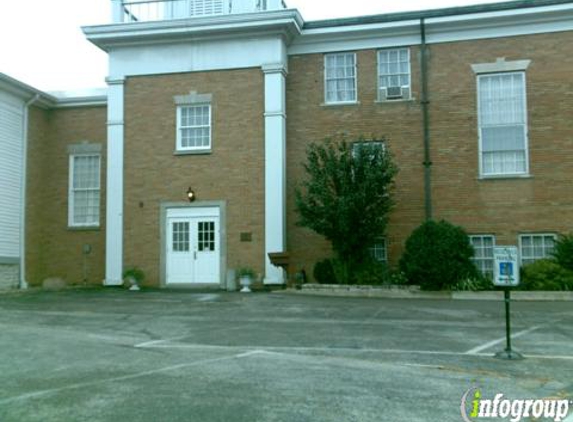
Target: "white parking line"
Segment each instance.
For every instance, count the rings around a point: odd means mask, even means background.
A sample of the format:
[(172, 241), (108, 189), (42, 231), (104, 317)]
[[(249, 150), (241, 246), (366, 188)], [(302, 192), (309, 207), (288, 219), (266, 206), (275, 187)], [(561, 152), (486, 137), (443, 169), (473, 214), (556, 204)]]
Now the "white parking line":
[(184, 335), (186, 336), (181, 336), (173, 338), (167, 339), (156, 340), (139, 343), (133, 346), (133, 347), (138, 348), (146, 348), (150, 347), (157, 346), (163, 343), (168, 343), (174, 341), (181, 340), (186, 338), (190, 336), (188, 335)]
[[(188, 343), (168, 344), (169, 340), (165, 340), (165, 343), (159, 344), (154, 344), (139, 347), (146, 348), (192, 350), (248, 350), (243, 356), (248, 356), (256, 354), (265, 354), (285, 352), (318, 352), (367, 353), (390, 354), (405, 354), (423, 356), (439, 356), (480, 357), (493, 358), (493, 353), (472, 352), (471, 355), (467, 352), (437, 351), (413, 350), (389, 349), (378, 349), (368, 348), (362, 349), (338, 347), (302, 347), (246, 345), (227, 346), (221, 345), (215, 345)], [(556, 360), (573, 360), (573, 356), (547, 355), (531, 355), (527, 354), (525, 357), (531, 359)], [(243, 355), (237, 355), (242, 357)]]
[(0, 406), (10, 403), (22, 400), (35, 399), (47, 395), (63, 391), (86, 387), (113, 382), (135, 379), (147, 376), (176, 370), (186, 368), (236, 359), (245, 358), (263, 351), (253, 351), (248, 353), (238, 354), (218, 358), (206, 359), (188, 363), (179, 364), (151, 370), (143, 371), (138, 373), (116, 377), (107, 378), (88, 382), (73, 384), (57, 388), (41, 390), (3, 399), (0, 399)]
[[(475, 355), (494, 346), (502, 343), (506, 341), (506, 337), (498, 339), (474, 348), (464, 353), (470, 355)], [(531, 333), (543, 327), (541, 326), (537, 326), (521, 331), (510, 336), (513, 339), (515, 339)]]

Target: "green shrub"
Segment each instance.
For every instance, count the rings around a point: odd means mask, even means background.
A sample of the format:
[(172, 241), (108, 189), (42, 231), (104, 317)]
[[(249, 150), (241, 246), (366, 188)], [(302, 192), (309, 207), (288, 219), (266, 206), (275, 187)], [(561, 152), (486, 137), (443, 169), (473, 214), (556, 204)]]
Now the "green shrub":
[(355, 284), (362, 285), (383, 285), (391, 283), (391, 271), (386, 264), (380, 262), (372, 259), (365, 262), (359, 266), (354, 272), (353, 276)]
[(493, 290), (494, 288), (493, 282), (491, 278), (480, 274), (475, 277), (459, 281), (456, 285), (452, 286), (452, 290), (459, 291), (474, 291), (472, 292), (480, 291)]
[(560, 291), (564, 290), (569, 291), (573, 290), (573, 271), (563, 268), (557, 261), (550, 259), (545, 259), (537, 261), (522, 268), (520, 289), (534, 291)]
[(134, 266), (133, 267), (129, 267), (124, 270), (123, 275), (123, 279), (133, 278), (134, 280), (137, 284), (141, 284), (144, 280), (145, 278), (145, 274), (143, 270), (138, 267)]
[(408, 281), (403, 272), (391, 269), (387, 264), (374, 260), (369, 260), (358, 267), (354, 274), (354, 279), (352, 284), (377, 286), (384, 285), (388, 286), (393, 285), (405, 285)]
[(333, 267), (332, 260), (330, 259), (325, 259), (325, 260), (317, 262), (314, 267), (313, 272), (313, 276), (315, 281), (320, 284), (337, 284), (336, 280)]
[(405, 274), (400, 270), (392, 270), (390, 274), (390, 278), (389, 283), (390, 285), (399, 286), (406, 285), (408, 284), (408, 280)]
[(238, 279), (243, 278), (249, 278), (253, 280), (256, 278), (256, 272), (250, 267), (242, 267), (236, 270), (236, 276)]
[(474, 251), (464, 230), (445, 221), (429, 221), (424, 223), (413, 232), (407, 240), (404, 254), (400, 261), (400, 267), (411, 284), (416, 284), (425, 290), (440, 290), (451, 289), (463, 280), (478, 278), (478, 271), (471, 259), (474, 255)]
[(573, 234), (565, 235), (559, 237), (555, 244), (554, 250), (552, 255), (556, 260), (559, 265), (568, 270), (573, 271)]

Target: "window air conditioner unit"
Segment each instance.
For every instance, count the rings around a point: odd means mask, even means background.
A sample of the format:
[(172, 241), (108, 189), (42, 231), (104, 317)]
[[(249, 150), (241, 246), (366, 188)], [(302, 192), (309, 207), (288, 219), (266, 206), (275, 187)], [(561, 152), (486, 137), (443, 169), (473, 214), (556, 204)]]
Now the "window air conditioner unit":
[(386, 90), (386, 98), (389, 99), (398, 99), (403, 98), (403, 92), (402, 87), (398, 86), (393, 86), (395, 87), (387, 87)]

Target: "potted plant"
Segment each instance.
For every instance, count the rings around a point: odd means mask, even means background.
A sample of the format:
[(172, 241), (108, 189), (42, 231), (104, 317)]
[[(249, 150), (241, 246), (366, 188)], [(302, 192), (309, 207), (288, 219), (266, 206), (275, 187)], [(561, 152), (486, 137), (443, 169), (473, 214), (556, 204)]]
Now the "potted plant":
[(242, 267), (237, 270), (237, 276), (242, 287), (241, 292), (246, 293), (251, 292), (250, 286), (253, 282), (255, 278), (255, 272), (252, 268), (248, 267)]
[(124, 271), (123, 276), (124, 281), (131, 285), (129, 290), (134, 291), (139, 291), (142, 283), (145, 277), (143, 270), (137, 267), (129, 267)]

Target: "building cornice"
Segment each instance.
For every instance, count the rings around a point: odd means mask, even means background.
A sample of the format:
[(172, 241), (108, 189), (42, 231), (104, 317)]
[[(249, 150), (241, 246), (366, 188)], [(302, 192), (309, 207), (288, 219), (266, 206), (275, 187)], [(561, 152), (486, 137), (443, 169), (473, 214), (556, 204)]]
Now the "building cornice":
[(56, 108), (63, 108), (86, 107), (100, 107), (107, 106), (107, 95), (100, 95), (96, 96), (89, 96), (69, 98), (62, 99), (62, 98), (57, 99), (57, 100), (53, 107)]
[(281, 10), (277, 11), (247, 14), (225, 15), (220, 16), (145, 22), (138, 22), (85, 27), (82, 28), (88, 40), (103, 50), (108, 51), (116, 47), (153, 44), (167, 42), (171, 42), (225, 39), (231, 38), (281, 34), (289, 42), (301, 33), (304, 22), (298, 10)]
[(50, 93), (56, 100), (52, 107), (56, 108), (86, 107), (103, 106), (107, 106), (107, 88), (93, 88), (91, 89), (86, 89), (67, 91), (58, 91)]
[(5, 74), (0, 73), (0, 90), (7, 92), (17, 97), (22, 99), (22, 101), (27, 101), (34, 97), (38, 96), (38, 100), (34, 104), (46, 109), (53, 107), (57, 102), (57, 98), (51, 95), (41, 91), (15, 79)]
[(25, 102), (37, 96), (38, 98), (34, 105), (44, 109), (82, 107), (103, 106), (107, 106), (107, 94), (106, 89), (100, 89), (90, 90), (90, 93), (81, 95), (72, 93), (61, 92), (55, 93), (46, 93), (0, 72), (0, 90), (11, 94), (21, 99)]
[[(392, 19), (379, 16), (336, 21), (330, 26), (327, 21), (306, 24), (301, 35), (289, 47), (289, 55), (400, 46), (421, 44), (420, 29), (420, 20), (424, 18), (427, 34), (427, 42), (433, 44), (451, 42), (567, 31), (573, 30), (573, 1), (562, 2), (548, 1), (544, 2), (536, 1), (536, 6), (517, 8), (487, 8), (456, 8), (457, 13), (444, 13), (440, 14), (440, 10), (434, 11), (389, 15)], [(461, 13), (467, 9), (469, 13)], [(515, 4), (524, 2), (511, 2)]]
[(305, 22), (304, 30), (373, 24), (417, 20), (423, 19), (428, 20), (434, 18), (443, 18), (461, 16), (469, 16), (478, 14), (508, 12), (512, 14), (521, 13), (528, 13), (527, 9), (552, 6), (568, 5), (573, 3), (573, 0), (518, 0), (516, 1), (506, 1), (498, 3), (482, 4), (458, 7), (440, 8), (425, 10), (393, 13), (363, 16), (335, 19), (330, 19)]

